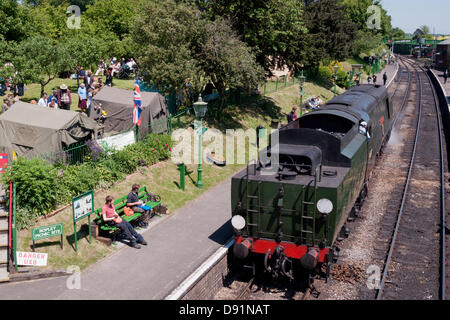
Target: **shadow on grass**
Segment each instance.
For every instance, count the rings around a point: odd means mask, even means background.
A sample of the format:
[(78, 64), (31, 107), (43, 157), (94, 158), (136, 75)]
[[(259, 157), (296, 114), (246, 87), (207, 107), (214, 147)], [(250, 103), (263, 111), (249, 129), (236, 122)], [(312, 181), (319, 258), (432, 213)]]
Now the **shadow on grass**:
[[(81, 240), (86, 239), (89, 243), (89, 228), (87, 224), (82, 224), (80, 228), (77, 231), (77, 244)], [(66, 239), (70, 246), (75, 250), (75, 234), (70, 235), (66, 236)], [(92, 239), (93, 241), (93, 236)]]
[(209, 126), (212, 126), (222, 131), (229, 129), (245, 129), (240, 120), (244, 114), (248, 117), (253, 118), (257, 118), (262, 115), (270, 117), (272, 119), (278, 119), (282, 116), (281, 107), (277, 106), (273, 99), (259, 95), (237, 95), (227, 100), (232, 100), (232, 102), (228, 102), (222, 110), (220, 109), (219, 102), (210, 103), (206, 119)]
[[(52, 246), (56, 246), (61, 247), (61, 239), (53, 241), (40, 242), (36, 242), (35, 245), (35, 250), (41, 248), (49, 247)], [(33, 245), (31, 243), (30, 248), (31, 249), (33, 249)]]

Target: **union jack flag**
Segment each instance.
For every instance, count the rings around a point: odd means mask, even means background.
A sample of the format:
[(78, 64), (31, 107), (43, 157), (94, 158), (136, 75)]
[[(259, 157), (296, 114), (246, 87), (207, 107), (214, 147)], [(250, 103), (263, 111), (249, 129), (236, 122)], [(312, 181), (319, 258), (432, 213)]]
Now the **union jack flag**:
[(142, 103), (142, 100), (139, 85), (137, 80), (135, 84), (134, 95), (134, 99), (133, 118), (133, 122), (136, 126), (140, 127), (141, 123)]

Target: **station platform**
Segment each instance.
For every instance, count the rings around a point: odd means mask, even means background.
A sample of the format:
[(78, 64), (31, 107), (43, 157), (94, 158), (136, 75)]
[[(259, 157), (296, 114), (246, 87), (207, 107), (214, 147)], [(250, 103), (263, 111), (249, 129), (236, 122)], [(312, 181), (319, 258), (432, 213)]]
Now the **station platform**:
[(40, 299), (49, 300), (53, 299), (62, 300), (94, 299), (99, 300), (121, 299), (132, 300), (162, 300), (232, 237), (232, 227), (230, 221), (231, 177), (225, 181), (205, 192), (199, 197), (173, 213), (162, 218), (156, 218), (142, 234), (148, 243), (139, 250), (124, 245), (121, 249), (80, 273), (80, 289), (69, 289), (67, 283), (71, 278), (65, 277), (39, 280), (31, 282), (6, 283), (0, 286), (0, 299)]
[(439, 81), (441, 85), (443, 90), (446, 94), (447, 98), (447, 102), (449, 105), (450, 107), (450, 78), (447, 79), (447, 83), (446, 84), (443, 75), (443, 71), (440, 71), (433, 69), (431, 70)]

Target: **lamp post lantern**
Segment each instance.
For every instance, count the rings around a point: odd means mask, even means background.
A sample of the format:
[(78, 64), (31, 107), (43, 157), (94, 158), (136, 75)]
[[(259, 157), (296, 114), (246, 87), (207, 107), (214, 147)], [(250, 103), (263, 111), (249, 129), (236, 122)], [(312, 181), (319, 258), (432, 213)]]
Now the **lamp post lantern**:
[(337, 73), (339, 69), (339, 67), (337, 63), (336, 63), (333, 68), (334, 70), (334, 96), (336, 97), (337, 81)]
[(202, 119), (205, 115), (207, 111), (207, 102), (203, 101), (201, 96), (200, 94), (198, 101), (193, 104), (194, 111), (196, 116), (199, 120), (195, 121), (197, 122), (195, 126), (193, 127), (197, 129), (197, 133), (199, 136), (199, 153), (198, 176), (198, 180), (196, 185), (199, 189), (203, 188), (202, 175), (202, 139), (203, 131), (204, 131), (202, 127)]
[(303, 90), (303, 87), (306, 81), (306, 77), (304, 76), (303, 69), (299, 78), (300, 88), (300, 94), (301, 98), (300, 103), (300, 117), (302, 117), (303, 113), (303, 97), (305, 93)]

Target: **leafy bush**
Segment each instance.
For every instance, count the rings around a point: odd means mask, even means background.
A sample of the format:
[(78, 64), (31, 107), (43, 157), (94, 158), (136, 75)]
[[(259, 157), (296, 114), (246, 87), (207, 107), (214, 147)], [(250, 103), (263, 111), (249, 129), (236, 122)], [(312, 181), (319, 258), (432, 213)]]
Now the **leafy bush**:
[(43, 160), (37, 158), (30, 160), (20, 158), (12, 163), (14, 164), (9, 166), (5, 174), (2, 175), (3, 184), (7, 185), (12, 178), (16, 185), (16, 200), (20, 208), (25, 209), (31, 212), (40, 214), (51, 211), (55, 206), (57, 202), (56, 191), (58, 187), (57, 171), (54, 167)]
[(71, 165), (65, 165), (61, 162), (52, 165), (41, 159), (28, 159), (20, 158), (9, 166), (5, 174), (0, 175), (2, 184), (7, 186), (12, 178), (16, 184), (17, 220), (19, 229), (30, 227), (39, 216), (44, 215), (54, 210), (60, 204), (70, 203), (71, 199), (89, 190), (93, 190), (110, 185), (114, 182), (121, 180), (128, 174), (136, 172), (139, 167), (148, 166), (169, 158), (172, 145), (171, 136), (151, 134), (144, 139), (119, 151), (111, 149), (103, 149), (93, 141), (86, 143), (90, 151), (89, 160), (83, 164)]
[(332, 80), (331, 79), (333, 75), (331, 70), (326, 66), (320, 66), (318, 72), (318, 76), (323, 79), (330, 80)]
[(337, 85), (343, 88), (348, 86), (349, 77), (347, 73), (347, 72), (344, 71), (342, 70), (337, 72), (337, 82), (336, 80)]
[(27, 209), (21, 208), (17, 208), (16, 213), (16, 226), (18, 230), (27, 229), (33, 226), (36, 221), (37, 221), (39, 217), (39, 213), (33, 212)]

